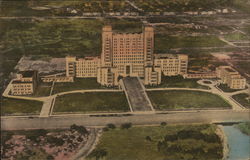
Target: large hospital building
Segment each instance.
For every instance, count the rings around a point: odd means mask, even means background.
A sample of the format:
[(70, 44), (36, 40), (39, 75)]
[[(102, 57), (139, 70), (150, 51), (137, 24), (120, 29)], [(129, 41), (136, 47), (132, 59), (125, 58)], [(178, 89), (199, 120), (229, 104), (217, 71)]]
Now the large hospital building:
[(143, 80), (145, 85), (157, 85), (161, 83), (161, 78), (162, 74), (167, 76), (182, 75), (186, 74), (187, 72), (188, 59), (187, 55), (175, 54), (176, 55), (168, 54), (154, 54), (154, 31), (153, 27), (149, 26), (144, 26), (142, 33), (118, 33), (113, 31), (111, 26), (104, 26), (102, 30), (102, 52), (100, 57), (87, 57), (83, 58), (69, 57), (71, 56), (66, 57), (66, 76), (71, 77), (77, 77), (81, 78), (96, 77), (99, 84), (106, 86), (117, 86), (118, 84), (119, 77), (125, 77), (129, 76), (134, 77), (139, 77)]

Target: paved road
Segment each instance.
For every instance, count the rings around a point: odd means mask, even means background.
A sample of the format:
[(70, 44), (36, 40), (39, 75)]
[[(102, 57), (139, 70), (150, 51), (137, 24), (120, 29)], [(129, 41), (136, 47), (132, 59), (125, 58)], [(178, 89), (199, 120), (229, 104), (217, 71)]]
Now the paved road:
[(125, 88), (125, 92), (127, 93), (128, 97), (128, 101), (129, 101), (133, 111), (152, 111), (153, 109), (152, 105), (149, 99), (145, 90), (144, 86), (140, 83), (139, 78), (135, 77), (125, 77), (127, 78), (123, 78), (123, 80)]
[(83, 115), (81, 116), (63, 116), (44, 118), (36, 118), (32, 119), (26, 118), (14, 118), (16, 117), (7, 118), (1, 117), (1, 124), (2, 130), (13, 130), (32, 129), (36, 129), (41, 128), (45, 129), (66, 128), (70, 127), (70, 125), (74, 124), (87, 126), (92, 127), (104, 126), (109, 123), (113, 123), (119, 125), (123, 123), (130, 122), (136, 125), (147, 125), (160, 124), (161, 122), (174, 123), (202, 123), (221, 122), (225, 122), (250, 121), (250, 114), (248, 110), (243, 111), (223, 110), (222, 111), (216, 110), (210, 111), (212, 110), (203, 111), (179, 112), (169, 112), (166, 114), (140, 114), (128, 116), (118, 117), (96, 117)]

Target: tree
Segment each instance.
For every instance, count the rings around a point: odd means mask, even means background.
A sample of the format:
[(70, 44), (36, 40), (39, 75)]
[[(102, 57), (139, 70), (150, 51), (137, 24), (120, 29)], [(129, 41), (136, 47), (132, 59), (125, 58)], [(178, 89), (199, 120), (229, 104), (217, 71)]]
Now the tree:
[(165, 122), (161, 122), (161, 126), (166, 126), (168, 124)]
[(132, 127), (132, 123), (125, 123), (121, 125), (121, 128), (124, 129), (128, 129)]
[(96, 160), (98, 160), (106, 156), (107, 156), (107, 151), (104, 149), (95, 149), (90, 153), (89, 158), (94, 158), (94, 156)]
[(111, 129), (115, 129), (117, 127), (115, 125), (110, 123), (111, 124), (107, 124), (107, 127)]
[(145, 139), (148, 141), (152, 141), (151, 137), (150, 136), (146, 136)]
[(71, 125), (70, 128), (71, 130), (75, 130), (79, 133), (83, 135), (88, 134), (89, 134), (89, 133), (85, 127), (83, 126), (79, 126), (75, 124)]

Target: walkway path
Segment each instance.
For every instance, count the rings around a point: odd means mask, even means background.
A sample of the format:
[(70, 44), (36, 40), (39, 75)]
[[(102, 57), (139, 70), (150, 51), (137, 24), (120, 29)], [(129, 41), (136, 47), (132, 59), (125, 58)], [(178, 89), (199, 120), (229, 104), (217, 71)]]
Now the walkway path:
[(42, 107), (40, 114), (39, 118), (40, 117), (49, 117), (49, 116), (52, 111), (52, 109), (55, 103), (54, 103), (56, 96), (51, 96), (45, 100)]
[(138, 77), (125, 77), (127, 78), (123, 78), (122, 80), (124, 84), (124, 90), (127, 96), (127, 100), (129, 101), (129, 105), (130, 104), (133, 111), (140, 111), (138, 112), (145, 111), (154, 111), (153, 107), (150, 100), (149, 99), (147, 93), (146, 93), (144, 85), (142, 84), (141, 83)]

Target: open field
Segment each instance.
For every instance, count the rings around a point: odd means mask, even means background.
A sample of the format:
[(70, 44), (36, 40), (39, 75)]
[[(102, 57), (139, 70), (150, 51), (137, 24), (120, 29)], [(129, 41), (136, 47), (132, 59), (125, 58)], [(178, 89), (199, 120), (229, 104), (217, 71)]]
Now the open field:
[(93, 92), (89, 93), (82, 93), (70, 94), (57, 97), (56, 100), (53, 112), (57, 114), (58, 113), (73, 113), (71, 112), (77, 113), (98, 112), (120, 112), (129, 111), (129, 109), (127, 101), (124, 93), (120, 92), (118, 93), (106, 92), (102, 92), (96, 93)]
[(183, 48), (202, 47), (217, 47), (226, 45), (226, 43), (220, 40), (219, 39), (218, 37), (214, 36), (172, 36), (161, 34), (156, 34), (155, 37), (155, 43), (156, 53), (163, 53), (169, 50), (169, 49), (178, 48)]
[(250, 96), (247, 94), (236, 94), (238, 95), (233, 95), (232, 98), (234, 99), (243, 106), (247, 108), (250, 108)]
[(98, 83), (97, 82), (96, 78), (75, 78), (74, 82), (58, 83), (56, 83), (54, 84), (53, 93), (54, 94), (62, 92), (77, 90), (86, 89), (99, 89), (104, 88)]
[(200, 109), (223, 108), (228, 109), (226, 108), (231, 108), (230, 104), (229, 104), (224, 100), (220, 97), (216, 95), (210, 93), (198, 91), (192, 91), (176, 90), (173, 90), (169, 91), (153, 91), (147, 92), (149, 97), (150, 98), (153, 105), (157, 110), (180, 109)]
[(212, 125), (189, 125), (185, 126), (179, 125), (167, 125), (165, 126), (143, 127), (134, 127), (127, 129), (122, 129), (118, 128), (114, 129), (109, 129), (109, 131), (104, 131), (96, 148), (88, 157), (89, 160), (95, 159), (96, 153), (106, 153), (103, 157), (104, 159), (109, 160), (127, 159), (132, 160), (144, 160), (181, 159), (190, 160), (197, 159), (204, 160), (211, 159), (218, 160), (222, 158), (222, 145), (219, 137), (215, 134), (216, 126)]
[(163, 79), (162, 80), (160, 85), (156, 86), (158, 88), (177, 88), (175, 87), (180, 88), (195, 88), (206, 89), (210, 89), (206, 86), (204, 86), (197, 83), (197, 79), (184, 79), (183, 77), (179, 76), (165, 76), (161, 78)]
[(37, 86), (35, 93), (31, 96), (40, 97), (45, 96), (49, 96), (51, 89), (51, 85), (53, 84), (49, 83), (44, 83), (40, 82), (38, 86), (38, 88)]
[(43, 103), (38, 101), (20, 100), (7, 98), (3, 98), (2, 101), (1, 111), (1, 115), (26, 115), (39, 114), (41, 110), (42, 106)]

